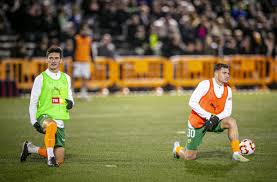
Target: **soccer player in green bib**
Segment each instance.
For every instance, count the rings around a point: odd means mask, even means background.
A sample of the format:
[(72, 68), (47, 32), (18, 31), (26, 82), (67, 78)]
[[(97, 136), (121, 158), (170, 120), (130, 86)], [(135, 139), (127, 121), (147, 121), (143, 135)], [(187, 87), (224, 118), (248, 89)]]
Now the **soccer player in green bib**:
[(53, 46), (48, 49), (46, 54), (48, 66), (49, 68), (36, 77), (32, 88), (30, 102), (29, 111), (31, 123), (38, 132), (44, 134), (44, 147), (39, 147), (34, 145), (30, 142), (26, 140), (23, 144), (22, 151), (20, 158), (21, 162), (25, 161), (28, 156), (33, 153), (36, 153), (48, 159), (47, 163), (49, 167), (57, 167), (64, 162), (65, 144), (65, 139), (64, 122), (70, 119), (69, 111), (74, 105), (71, 88), (71, 77), (60, 71), (60, 66), (62, 63), (63, 50), (59, 47)]

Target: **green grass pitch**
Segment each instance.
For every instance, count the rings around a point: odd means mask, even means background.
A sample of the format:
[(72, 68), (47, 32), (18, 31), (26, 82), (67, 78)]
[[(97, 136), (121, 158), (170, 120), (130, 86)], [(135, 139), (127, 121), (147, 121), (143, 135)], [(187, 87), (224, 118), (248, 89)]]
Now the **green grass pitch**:
[(56, 181), (60, 182), (65, 181), (120, 181), (188, 181), (252, 181), (277, 181), (277, 93), (272, 92), (263, 94), (233, 94), (233, 115), (237, 120), (239, 127), (240, 139), (248, 138), (253, 140), (256, 145), (256, 152), (249, 157), (250, 163), (239, 163), (231, 160), (231, 152), (226, 130), (223, 134), (208, 133), (199, 149), (198, 159), (194, 161), (187, 161), (172, 159), (172, 146), (174, 141), (179, 140), (184, 145), (186, 137), (184, 133), (188, 116), (190, 109), (188, 105), (189, 96), (171, 96), (167, 95), (161, 96), (120, 96), (94, 97), (89, 103), (76, 99), (76, 105), (71, 113), (71, 119), (66, 125), (66, 162), (59, 168), (48, 168), (45, 160), (36, 155), (31, 155), (24, 164), (19, 162), (19, 158), (22, 142), (27, 139), (36, 144), (42, 144), (44, 137), (33, 129), (29, 121), (28, 109), (29, 99), (0, 99), (0, 181)]

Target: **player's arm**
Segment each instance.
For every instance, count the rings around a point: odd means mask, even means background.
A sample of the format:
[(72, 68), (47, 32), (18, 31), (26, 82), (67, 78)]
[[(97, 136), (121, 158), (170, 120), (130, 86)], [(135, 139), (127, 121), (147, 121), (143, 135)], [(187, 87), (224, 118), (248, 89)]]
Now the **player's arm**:
[(74, 104), (74, 100), (72, 95), (71, 84), (71, 80), (70, 75), (69, 77), (66, 73), (66, 77), (68, 82), (68, 98), (65, 99), (67, 104), (66, 108), (69, 110), (73, 108)]
[(198, 115), (207, 120), (209, 120), (211, 116), (211, 113), (208, 112), (201, 107), (199, 103), (201, 98), (208, 92), (210, 85), (209, 80), (205, 80), (201, 82), (200, 82), (192, 94), (189, 101), (189, 105)]
[(43, 80), (42, 75), (39, 75), (34, 81), (34, 82), (31, 93), (29, 109), (30, 120), (32, 125), (33, 125), (38, 132), (43, 133), (44, 133), (43, 129), (37, 121), (36, 118), (37, 109), (39, 97), (41, 93), (42, 83)]
[(225, 118), (230, 117), (232, 112), (232, 91), (230, 87), (228, 87), (228, 95), (227, 99), (225, 103), (225, 106), (223, 111), (216, 116), (220, 119), (218, 120), (221, 120)]

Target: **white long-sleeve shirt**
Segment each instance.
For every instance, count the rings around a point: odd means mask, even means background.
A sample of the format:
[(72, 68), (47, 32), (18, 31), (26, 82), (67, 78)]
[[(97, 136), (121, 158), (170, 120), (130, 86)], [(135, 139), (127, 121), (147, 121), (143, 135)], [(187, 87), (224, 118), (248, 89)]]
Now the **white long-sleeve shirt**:
[[(36, 117), (37, 109), (38, 105), (38, 101), (40, 96), (43, 83), (43, 78), (42, 73), (35, 78), (31, 93), (29, 109), (30, 120), (32, 125), (36, 122), (37, 122)], [(68, 99), (72, 101), (74, 105), (74, 102), (71, 89), (71, 79), (69, 75), (65, 74), (68, 82)], [(51, 72), (48, 68), (46, 71), (45, 71), (47, 75), (51, 77), (52, 79), (57, 80), (60, 78), (61, 74), (60, 72), (56, 73)], [(61, 120), (55, 120), (59, 128), (64, 128), (64, 122)]]
[[(211, 115), (212, 114), (208, 112), (201, 107), (199, 103), (201, 99), (208, 91), (210, 87), (210, 83), (209, 80), (205, 80), (200, 82), (194, 91), (189, 101), (189, 105), (197, 114), (203, 118), (208, 119), (206, 120), (210, 119)], [(230, 87), (228, 86), (227, 85), (228, 90), (228, 94), (224, 109), (221, 113), (217, 114), (220, 120), (230, 116), (232, 111), (232, 92)], [(217, 83), (213, 77), (212, 82), (213, 80), (214, 90), (215, 94), (217, 98), (221, 98), (224, 91), (224, 85), (221, 85), (217, 84)]]

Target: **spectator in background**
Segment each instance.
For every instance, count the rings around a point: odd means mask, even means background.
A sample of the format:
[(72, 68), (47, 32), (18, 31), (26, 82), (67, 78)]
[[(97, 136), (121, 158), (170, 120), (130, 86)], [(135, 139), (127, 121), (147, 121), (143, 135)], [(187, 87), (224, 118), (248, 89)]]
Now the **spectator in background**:
[[(140, 54), (145, 54), (147, 43), (146, 39), (148, 38), (147, 34), (148, 24), (147, 26), (142, 23), (142, 21), (143, 21), (139, 15), (135, 14), (133, 15), (132, 15), (131, 19), (128, 20), (128, 25), (127, 30), (128, 28), (127, 39), (130, 43), (131, 41), (130, 47), (133, 51), (132, 54), (136, 54), (142, 55)], [(144, 17), (145, 19), (147, 18), (145, 17)], [(146, 23), (145, 21), (144, 23)]]
[(243, 32), (241, 30), (237, 29), (234, 31), (234, 37), (236, 41), (237, 45), (237, 47), (239, 47), (243, 39)]
[(219, 51), (221, 43), (221, 40), (219, 36), (215, 35), (211, 35), (207, 36), (205, 43), (206, 46), (205, 49), (207, 53), (207, 54), (216, 56), (219, 55)]
[(80, 31), (80, 33), (75, 36), (74, 41), (74, 54), (73, 59), (74, 63), (73, 74), (74, 80), (78, 79), (79, 77), (81, 80), (81, 97), (84, 98), (88, 98), (88, 92), (87, 94), (88, 84), (88, 80), (90, 79), (91, 73), (90, 66), (91, 68), (91, 63), (93, 60), (92, 45), (91, 30), (87, 27), (89, 26), (84, 25)]
[(149, 55), (161, 55), (161, 50), (162, 44), (159, 39), (157, 32), (158, 32), (158, 27), (156, 27), (152, 25), (150, 28), (149, 43), (148, 48), (147, 46), (146, 53), (144, 54)]
[(97, 49), (97, 54), (98, 56), (102, 56), (114, 59), (114, 61), (116, 56), (115, 47), (113, 43), (112, 44), (112, 39), (110, 34), (104, 34), (99, 45)]
[(168, 7), (163, 7), (164, 11), (164, 17), (162, 17), (157, 20), (153, 22), (153, 27), (154, 25), (157, 29), (157, 34), (160, 40), (165, 44), (168, 39), (170, 34), (171, 35), (178, 36), (178, 38), (181, 37), (177, 21), (176, 20), (172, 18), (172, 16), (169, 12)]
[(27, 48), (26, 48), (24, 40), (22, 40), (22, 39), (18, 41), (15, 48), (15, 57), (22, 58), (26, 58), (27, 56)]
[(238, 44), (239, 54), (245, 54), (245, 55), (249, 54), (253, 54), (253, 51), (251, 45), (251, 41), (250, 36), (246, 35), (248, 36), (245, 36), (242, 40), (240, 44)]
[(60, 42), (58, 38), (54, 38), (50, 39), (50, 45), (52, 45), (59, 46), (60, 44)]
[(154, 20), (155, 18), (155, 20), (161, 17), (162, 15), (162, 3), (159, 1), (153, 1), (152, 6), (152, 16)]
[(207, 26), (207, 20), (205, 16), (202, 16), (199, 24), (196, 30), (197, 32), (197, 37), (200, 39), (205, 40), (206, 37), (208, 32), (207, 32), (208, 30), (206, 26)]
[(234, 38), (228, 38), (230, 39), (226, 40), (223, 48), (223, 55), (233, 55), (237, 54), (237, 50), (235, 49), (237, 49), (236, 44), (236, 42)]
[(246, 5), (244, 1), (238, 1), (236, 5), (235, 3), (234, 5), (231, 12), (232, 17), (237, 20), (238, 19), (241, 17), (247, 17), (248, 14), (247, 13), (245, 10), (246, 9)]
[[(276, 41), (274, 40), (273, 49), (268, 34), (273, 31), (274, 39), (277, 35), (277, 16), (276, 9), (271, 4), (271, 0), (258, 1), (254, 0), (250, 1), (234, 0), (230, 1), (226, 0), (218, 0), (214, 1), (202, 0), (189, 0), (191, 1), (179, 0), (170, 1), (162, 0), (119, 0), (115, 1), (89, 0), (50, 1), (18, 0), (0, 1), (0, 32), (15, 32), (19, 38), (27, 42), (36, 43), (38, 48), (41, 41), (42, 34), (46, 34), (51, 42), (52, 38), (59, 39), (54, 41), (55, 44), (65, 44), (66, 40), (74, 36), (84, 22), (88, 23), (95, 33), (94, 37), (97, 41), (106, 33), (112, 34), (114, 43), (117, 48), (117, 53), (122, 55), (143, 54), (161, 55), (161, 47), (162, 43), (167, 43), (172, 35), (177, 35), (181, 36), (181, 42), (190, 47), (197, 47), (196, 39), (201, 39), (205, 53), (215, 55), (223, 55), (224, 44), (226, 49), (229, 45), (230, 41), (223, 36), (225, 29), (229, 29), (232, 33), (231, 37), (236, 43), (239, 49), (241, 42), (246, 43), (250, 37), (251, 52), (254, 54), (273, 55), (275, 51), (269, 51), (276, 48)], [(136, 25), (132, 27), (131, 23), (126, 23), (129, 17), (136, 17)], [(242, 34), (237, 36), (236, 30), (240, 30)], [(135, 41), (137, 45), (133, 46)]]
[(180, 37), (177, 35), (173, 36), (173, 37), (169, 39), (169, 41), (164, 43), (162, 49), (162, 55), (166, 57), (170, 57), (176, 55), (183, 55), (185, 52), (184, 48), (184, 44), (181, 41)]
[(61, 38), (63, 41), (68, 39), (72, 39), (75, 35), (77, 31), (76, 31), (77, 29), (74, 24), (73, 22), (69, 22), (67, 25), (66, 31), (62, 32), (61, 37)]
[(255, 53), (258, 54), (265, 54), (266, 52), (266, 46), (265, 46), (263, 38), (260, 32), (256, 31), (255, 30), (252, 34), (252, 43), (254, 50)]
[(122, 34), (123, 33), (122, 24), (123, 26), (126, 22), (129, 16), (130, 16), (128, 12), (128, 1), (125, 1), (120, 0), (116, 1), (111, 1), (107, 3), (104, 3), (102, 11), (101, 10), (100, 23), (101, 27), (109, 31), (105, 31), (105, 33), (109, 33), (108, 32), (112, 34), (112, 36), (117, 36)]
[(21, 34), (24, 39), (35, 39), (34, 37), (39, 35), (42, 31), (42, 19), (43, 21), (42, 14), (42, 9), (39, 3), (32, 3), (28, 4), (27, 2), (23, 3), (24, 2), (17, 2), (20, 3), (14, 13), (10, 18), (11, 18), (12, 26)]
[(150, 26), (151, 20), (150, 9), (147, 5), (143, 4), (139, 7), (139, 16), (141, 23), (144, 27), (147, 34), (149, 33)]
[(135, 53), (139, 55), (141, 55), (145, 54), (145, 50), (147, 45), (146, 42), (147, 37), (146, 36), (146, 32), (145, 27), (141, 25), (140, 27), (139, 25), (135, 34), (134, 41), (133, 39), (133, 44), (135, 47)]
[(63, 49), (64, 65), (64, 72), (68, 74), (71, 72), (69, 72), (70, 70), (70, 65), (71, 67), (70, 60), (65, 58), (72, 58), (74, 55), (74, 48), (73, 41), (72, 39), (68, 39), (65, 42), (64, 46), (63, 44)]
[(128, 26), (127, 27), (128, 32), (127, 33), (127, 40), (129, 41), (133, 41), (138, 28), (141, 25), (139, 17), (137, 14), (133, 14), (135, 15), (132, 15), (130, 19), (127, 22)]
[(71, 39), (67, 39), (64, 46), (63, 53), (63, 57), (66, 57), (64, 58), (69, 57), (73, 57), (74, 53), (74, 48), (73, 41)]
[(193, 41), (189, 41), (191, 42), (187, 42), (186, 45), (184, 53), (186, 55), (194, 55), (195, 51), (195, 45)]
[(195, 37), (196, 32), (195, 28), (196, 29), (192, 24), (192, 21), (190, 17), (191, 16), (185, 15), (180, 19), (179, 24), (180, 22), (180, 29), (182, 37), (182, 38), (185, 43), (193, 41)]
[(42, 39), (42, 40), (38, 46), (37, 48), (36, 46), (34, 53), (34, 57), (45, 57), (45, 54), (48, 48), (48, 40), (47, 36), (44, 36)]
[(275, 56), (276, 54), (274, 46), (275, 42), (275, 38), (273, 33), (271, 32), (269, 32), (265, 40), (266, 50), (266, 56), (276, 57)]
[(237, 25), (237, 23), (230, 14), (229, 12), (225, 11), (223, 16), (225, 24), (225, 27), (230, 29), (234, 29)]
[(82, 4), (80, 5), (82, 5), (82, 9), (84, 12), (84, 16), (87, 17), (91, 17), (96, 18), (97, 14), (98, 16), (99, 10), (99, 2), (98, 4), (97, 0), (83, 0)]
[(64, 32), (66, 31), (68, 23), (69, 23), (69, 17), (67, 13), (66, 12), (65, 8), (63, 7), (59, 9), (58, 8), (57, 17), (58, 23), (61, 31)]
[(232, 33), (231, 30), (227, 29), (224, 32), (224, 36), (223, 34), (225, 41), (224, 39), (223, 51), (223, 55), (230, 55), (237, 54), (237, 47), (236, 40), (232, 37)]
[(77, 27), (75, 28), (79, 30), (81, 25), (82, 20), (83, 22), (82, 12), (78, 6), (73, 6), (72, 9), (72, 15), (70, 19), (69, 20), (73, 23), (73, 27)]
[(6, 18), (1, 11), (0, 9), (0, 34), (4, 34), (8, 33), (10, 28), (9, 29), (9, 24)]
[(197, 55), (204, 55), (205, 53), (203, 42), (202, 40), (198, 39), (196, 39), (195, 42), (195, 47), (194, 54)]
[[(44, 7), (45, 9), (43, 16), (43, 25), (42, 23), (43, 32), (47, 32), (50, 39), (51, 38), (58, 38), (60, 34), (61, 29), (60, 28), (58, 18), (54, 9), (51, 5), (49, 5)], [(58, 41), (59, 43), (59, 40)]]

